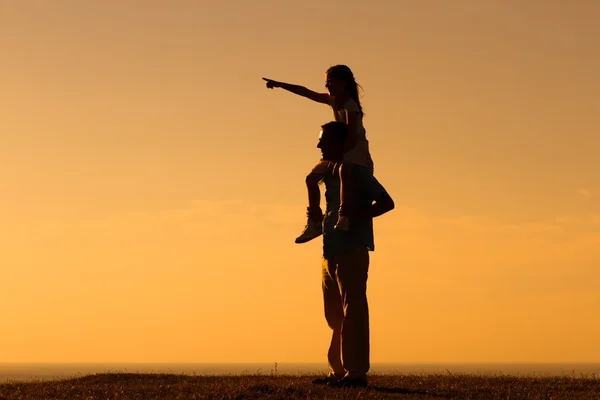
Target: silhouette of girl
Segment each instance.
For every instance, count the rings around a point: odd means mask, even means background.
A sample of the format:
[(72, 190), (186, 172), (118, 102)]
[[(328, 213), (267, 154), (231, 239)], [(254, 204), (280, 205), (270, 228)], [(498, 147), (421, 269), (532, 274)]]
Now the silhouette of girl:
[[(345, 144), (345, 154), (342, 164), (338, 165), (341, 185), (339, 218), (334, 228), (344, 231), (348, 230), (351, 222), (349, 218), (352, 199), (352, 171), (356, 165), (367, 167), (373, 174), (373, 162), (369, 150), (369, 146), (363, 122), (363, 113), (358, 94), (358, 85), (352, 72), (347, 65), (336, 65), (329, 68), (326, 72), (326, 87), (329, 93), (318, 93), (301, 86), (280, 82), (265, 78), (267, 89), (280, 88), (320, 103), (331, 106), (336, 121), (345, 123), (348, 127), (348, 137)], [(321, 160), (308, 175), (306, 179), (309, 201), (309, 206), (307, 212), (307, 223), (301, 235), (296, 239), (296, 243), (306, 243), (322, 234), (322, 223), (323, 215), (320, 206), (320, 196), (319, 183), (325, 177), (329, 163), (325, 160)]]

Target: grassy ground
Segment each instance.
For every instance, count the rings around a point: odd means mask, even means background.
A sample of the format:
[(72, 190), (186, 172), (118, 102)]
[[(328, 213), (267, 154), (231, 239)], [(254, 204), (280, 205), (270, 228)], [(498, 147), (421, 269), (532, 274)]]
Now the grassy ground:
[(543, 399), (548, 400), (569, 399), (600, 399), (600, 376), (524, 377), (447, 374), (443, 375), (370, 375), (369, 388), (357, 389), (334, 389), (314, 386), (310, 383), (314, 376), (257, 375), (239, 376), (197, 376), (166, 374), (109, 373), (49, 381), (8, 382), (0, 385), (0, 400), (57, 399), (214, 399), (415, 399), (423, 400), (434, 399), (480, 399), (490, 400)]

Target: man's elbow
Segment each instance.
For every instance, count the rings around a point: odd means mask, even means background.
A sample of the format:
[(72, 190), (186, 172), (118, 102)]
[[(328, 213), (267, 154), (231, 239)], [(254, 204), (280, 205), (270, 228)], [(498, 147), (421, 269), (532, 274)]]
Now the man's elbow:
[(387, 213), (395, 208), (395, 204), (394, 201), (388, 193), (386, 192), (382, 197), (380, 200), (381, 205), (382, 203), (383, 213)]
[(391, 211), (395, 208), (395, 204), (393, 199), (388, 195), (387, 197), (388, 199), (387, 204), (386, 202), (387, 208), (387, 212)]

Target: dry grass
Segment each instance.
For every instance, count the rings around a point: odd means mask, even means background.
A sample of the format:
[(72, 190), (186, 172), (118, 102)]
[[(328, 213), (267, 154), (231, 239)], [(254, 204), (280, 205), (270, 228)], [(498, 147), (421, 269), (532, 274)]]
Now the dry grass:
[(198, 376), (166, 374), (109, 373), (49, 381), (8, 382), (0, 385), (0, 400), (59, 399), (238, 399), (448, 399), (483, 399), (487, 400), (548, 399), (600, 399), (600, 376), (523, 377), (496, 375), (439, 374), (435, 375), (370, 375), (370, 387), (365, 389), (334, 389), (312, 386), (311, 381), (315, 376), (261, 375), (233, 376)]

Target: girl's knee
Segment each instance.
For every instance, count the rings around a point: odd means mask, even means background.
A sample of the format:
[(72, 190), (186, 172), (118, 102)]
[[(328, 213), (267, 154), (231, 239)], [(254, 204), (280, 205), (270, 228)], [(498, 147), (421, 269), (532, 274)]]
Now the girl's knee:
[(323, 178), (318, 175), (313, 173), (311, 173), (306, 176), (305, 181), (307, 185), (318, 185), (321, 179)]

